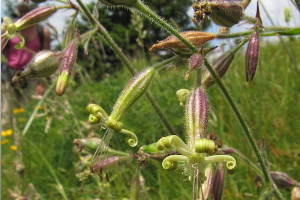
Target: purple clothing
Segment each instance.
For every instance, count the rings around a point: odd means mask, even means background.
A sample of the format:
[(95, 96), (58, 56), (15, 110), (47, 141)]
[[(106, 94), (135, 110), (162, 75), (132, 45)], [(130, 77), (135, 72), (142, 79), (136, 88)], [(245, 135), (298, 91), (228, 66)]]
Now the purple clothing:
[[(21, 40), (17, 37), (15, 37), (8, 42), (7, 47), (4, 53), (4, 54), (8, 60), (8, 62), (9, 66), (15, 70), (23, 70), (30, 61), (33, 56), (33, 54), (23, 49), (15, 49), (15, 47), (14, 46), (18, 44)], [(30, 41), (26, 41), (25, 46), (27, 48), (35, 52), (39, 52), (37, 51), (41, 50), (41, 44), (38, 33), (34, 39)]]

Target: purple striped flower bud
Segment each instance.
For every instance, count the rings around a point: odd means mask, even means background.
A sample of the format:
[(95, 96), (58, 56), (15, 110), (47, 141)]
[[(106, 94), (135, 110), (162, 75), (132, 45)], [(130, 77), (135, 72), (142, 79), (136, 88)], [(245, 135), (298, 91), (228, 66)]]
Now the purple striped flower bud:
[(77, 57), (77, 41), (75, 38), (69, 45), (63, 53), (63, 56), (61, 64), (60, 74), (57, 81), (56, 90), (56, 94), (59, 96), (63, 95), (66, 89), (67, 82), (69, 74), (71, 74), (71, 73)]
[(250, 38), (246, 53), (245, 58), (245, 68), (246, 80), (247, 82), (251, 82), (252, 81), (255, 74), (258, 63), (259, 57), (259, 36), (258, 32), (253, 32)]
[(57, 7), (53, 6), (46, 6), (44, 7), (36, 8), (25, 15), (16, 22), (15, 25), (18, 31), (25, 29), (46, 19), (56, 12), (57, 11)]
[[(212, 63), (212, 66), (215, 71), (220, 78), (222, 78), (225, 74), (230, 66), (234, 58), (235, 54), (232, 51), (228, 51), (226, 52)], [(213, 77), (207, 69), (203, 74), (201, 78), (201, 84), (205, 87), (203, 88), (207, 89), (212, 85), (216, 82), (215, 81)]]
[(209, 113), (209, 109), (208, 100), (204, 89), (200, 87), (192, 91), (186, 105), (186, 118), (187, 140), (187, 145), (193, 150), (195, 150), (195, 141), (198, 139), (204, 138), (206, 133), (207, 126)]
[(113, 119), (118, 121), (122, 119), (122, 118), (134, 103), (145, 93), (153, 78), (155, 74), (156, 70), (155, 68), (151, 67), (149, 67), (144, 70), (132, 78), (128, 84), (127, 84), (118, 98), (113, 108), (113, 110), (110, 116), (110, 119)]
[(222, 196), (224, 183), (225, 179), (225, 172), (223, 163), (219, 163), (215, 175), (213, 182), (212, 191), (211, 199), (214, 200), (221, 200)]
[(47, 77), (53, 74), (58, 68), (62, 59), (62, 53), (60, 52), (54, 52), (46, 50), (45, 50), (38, 53), (34, 56), (30, 62), (26, 67), (25, 70), (20, 73), (16, 73), (12, 80), (14, 84), (21, 84), (28, 79), (32, 78), (36, 78)]
[(189, 76), (189, 74), (190, 72), (198, 69), (202, 66), (203, 62), (203, 59), (202, 52), (198, 52), (200, 53), (193, 54), (189, 59), (189, 69), (186, 73), (185, 76), (185, 80), (187, 80)]
[(99, 156), (98, 156), (91, 167), (91, 169), (90, 169), (92, 173), (96, 173), (101, 172), (101, 171), (113, 166), (126, 157), (122, 157), (116, 156), (107, 158), (103, 160), (99, 161)]
[(204, 183), (201, 186), (202, 188), (203, 189), (198, 192), (201, 194), (201, 193), (204, 195), (201, 195), (199, 200), (204, 200), (208, 199), (212, 186), (213, 180), (213, 168), (211, 164), (205, 169), (205, 175), (206, 179)]
[(299, 188), (300, 184), (296, 182), (296, 181), (289, 177), (289, 175), (287, 173), (279, 171), (270, 171), (270, 176), (274, 183), (280, 188), (288, 188), (298, 186)]
[(73, 21), (74, 20), (72, 20), (68, 27), (64, 36), (62, 47), (65, 48), (67, 48), (69, 44), (75, 37), (75, 27)]

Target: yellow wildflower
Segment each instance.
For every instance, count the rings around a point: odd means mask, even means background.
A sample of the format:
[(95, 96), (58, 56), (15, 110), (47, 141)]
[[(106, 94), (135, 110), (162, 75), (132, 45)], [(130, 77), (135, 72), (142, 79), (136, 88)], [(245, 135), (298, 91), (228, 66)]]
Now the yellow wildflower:
[(48, 115), (45, 119), (46, 119), (47, 122), (49, 119), (50, 119)]
[(1, 140), (1, 145), (5, 145), (5, 144), (9, 143), (9, 140), (7, 139), (2, 141)]
[(15, 109), (14, 108), (13, 113), (16, 114), (24, 112), (24, 108), (19, 108), (21, 109)]
[[(38, 108), (38, 110), (43, 110), (43, 106), (41, 104)], [(36, 107), (37, 106), (34, 106), (34, 110)]]
[(11, 147), (10, 145), (10, 149), (13, 151), (16, 151), (17, 149), (16, 145), (12, 145)]

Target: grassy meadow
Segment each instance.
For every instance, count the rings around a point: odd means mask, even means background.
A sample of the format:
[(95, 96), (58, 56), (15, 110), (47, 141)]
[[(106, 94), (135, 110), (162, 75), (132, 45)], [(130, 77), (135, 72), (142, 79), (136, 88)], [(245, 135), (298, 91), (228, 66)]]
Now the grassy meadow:
[[(2, 141), (8, 139), (9, 143), (1, 145), (1, 199), (10, 199), (8, 189), (17, 192), (21, 192), (31, 195), (35, 194), (28, 184), (32, 183), (37, 193), (44, 199), (63, 199), (58, 181), (63, 188), (67, 199), (129, 199), (131, 180), (137, 166), (136, 160), (122, 162), (109, 170), (110, 183), (101, 183), (96, 175), (83, 182), (79, 182), (76, 174), (90, 167), (78, 165), (80, 158), (79, 154), (73, 152), (73, 139), (85, 137), (92, 132), (101, 136), (105, 133), (97, 126), (86, 127), (85, 123), (88, 119), (88, 114), (85, 109), (89, 102), (94, 102), (100, 105), (109, 113), (124, 85), (129, 81), (131, 76), (128, 70), (124, 68), (100, 82), (89, 81), (88, 75), (77, 66), (78, 76), (68, 87), (66, 94), (61, 97), (56, 97), (54, 88), (46, 99), (25, 136), (20, 138), (20, 147), (16, 150), (9, 149), (14, 143), (13, 134), (2, 138)], [(262, 42), (259, 65), (253, 82), (247, 84), (244, 73), (244, 52), (238, 53), (230, 69), (222, 80), (227, 87), (255, 137), (258, 145), (265, 139), (269, 170), (286, 172), (294, 179), (300, 182), (300, 150), (299, 146), (300, 104), (300, 79), (286, 51), (281, 44), (274, 44), (270, 42)], [(184, 81), (184, 74), (188, 69), (188, 62), (180, 62), (170, 68), (159, 71), (150, 88), (157, 101), (181, 138), (185, 137), (183, 110), (176, 96), (176, 91), (182, 88), (191, 89), (195, 73), (191, 73), (188, 81)], [(222, 140), (223, 144), (238, 150), (255, 163), (256, 159), (237, 120), (218, 87), (214, 84), (207, 92), (210, 103), (210, 116), (208, 128), (208, 133), (215, 132)], [(111, 147), (118, 150), (136, 153), (142, 145), (152, 143), (169, 133), (144, 95), (129, 111), (126, 115), (124, 121), (125, 128), (135, 133), (140, 141), (136, 148), (131, 148), (126, 145), (124, 135), (114, 135), (110, 143)], [(175, 199), (179, 200), (191, 199), (192, 183), (184, 180), (181, 170), (171, 171), (164, 170), (159, 162), (148, 159), (148, 164), (140, 170), (144, 180), (139, 199)], [(255, 181), (256, 172), (241, 160), (237, 158), (237, 169), (234, 175), (227, 174), (224, 188), (223, 199), (257, 199), (262, 189), (256, 189)], [(18, 126), (12, 131), (21, 133), (24, 128), (38, 101), (34, 100), (24, 106), (24, 112), (13, 114)], [(299, 53), (300, 49), (299, 40), (292, 39), (286, 43), (300, 67)], [(139, 70), (149, 66), (159, 59), (146, 60), (138, 58), (131, 59), (134, 66)], [(20, 175), (14, 170), (13, 163), (20, 162), (15, 158), (20, 158), (20, 152), (25, 169), (24, 173)], [(291, 189), (282, 190), (285, 199), (290, 199)]]

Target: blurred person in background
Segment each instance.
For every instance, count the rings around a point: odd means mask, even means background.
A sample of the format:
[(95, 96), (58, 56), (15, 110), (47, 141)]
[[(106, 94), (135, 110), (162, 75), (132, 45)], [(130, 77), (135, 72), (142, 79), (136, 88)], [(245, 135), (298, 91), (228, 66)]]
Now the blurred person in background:
[[(1, 126), (6, 123), (5, 119), (10, 119), (11, 109), (22, 106), (33, 93), (37, 95), (42, 95), (45, 90), (45, 84), (44, 80), (28, 80), (27, 84), (21, 88), (13, 85), (12, 78), (16, 71), (20, 71), (24, 70), (26, 66), (30, 61), (35, 53), (39, 52), (41, 50), (50, 50), (50, 41), (51, 41), (49, 29), (39, 24), (37, 24), (20, 31), (20, 34), (24, 37), (25, 41), (25, 47), (21, 49), (15, 49), (15, 45), (17, 45), (21, 40), (20, 38), (16, 37), (10, 40), (3, 51), (5, 58), (1, 58), (1, 88), (2, 92), (1, 99)], [(18, 18), (20, 18), (38, 6), (37, 4), (31, 1), (27, 2), (23, 0), (17, 0), (17, 14)], [(13, 91), (17, 95), (12, 95)], [(14, 100), (13, 96), (16, 97)]]

